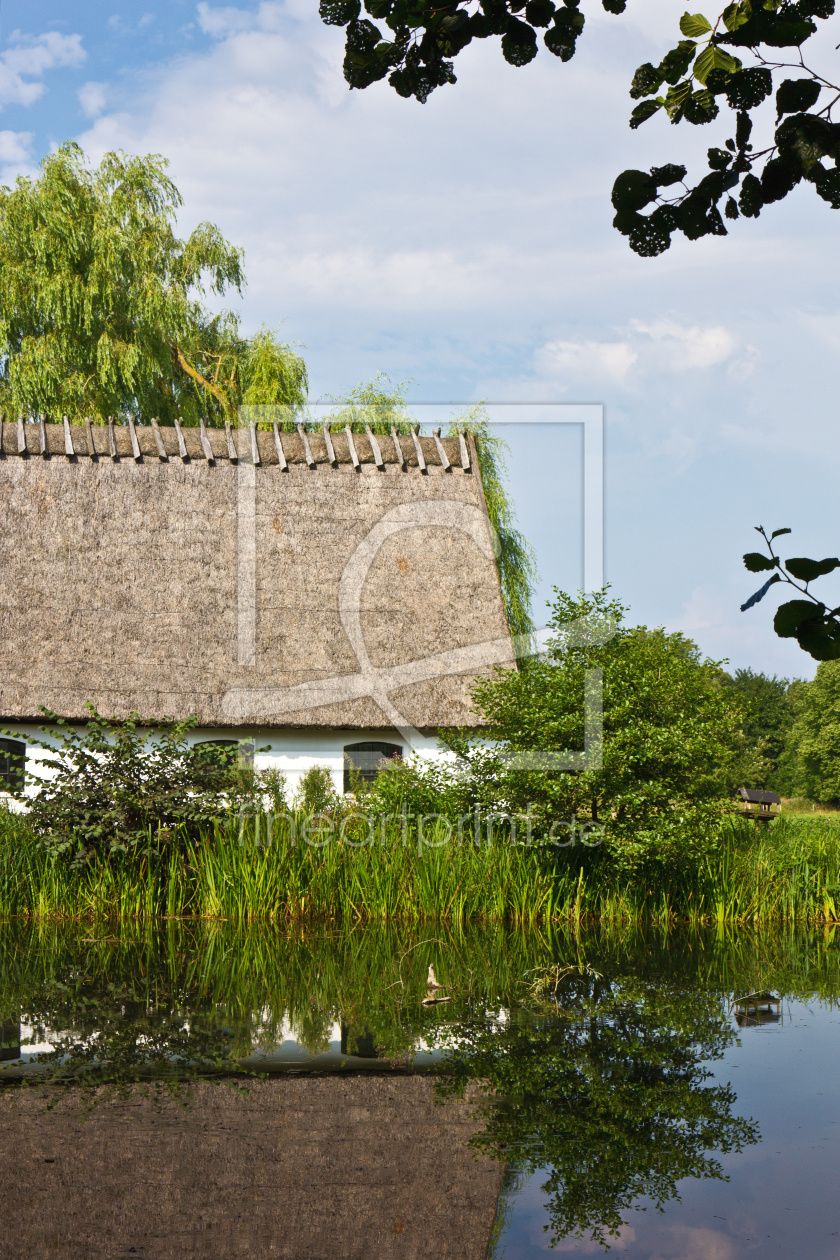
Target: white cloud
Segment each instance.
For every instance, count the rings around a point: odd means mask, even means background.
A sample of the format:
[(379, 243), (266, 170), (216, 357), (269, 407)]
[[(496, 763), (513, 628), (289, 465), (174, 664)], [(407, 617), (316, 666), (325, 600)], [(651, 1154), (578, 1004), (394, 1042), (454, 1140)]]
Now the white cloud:
[(39, 81), (48, 70), (61, 66), (77, 66), (83, 64), (87, 54), (81, 45), (82, 35), (62, 35), (56, 32), (49, 32), (35, 37), (27, 36), (15, 30), (9, 38), (10, 47), (0, 54), (0, 108), (6, 104), (32, 105), (45, 91), (44, 84)]
[(0, 130), (0, 163), (20, 163), (29, 162), (31, 158), (30, 148), (34, 133), (28, 132), (16, 132), (9, 130)]
[(213, 7), (204, 0), (197, 5), (199, 24), (203, 32), (219, 39), (223, 39), (240, 32), (255, 30), (278, 30), (283, 20), (283, 5), (264, 1), (257, 10), (241, 9), (233, 6)]
[(597, 392), (599, 380), (605, 376), (614, 382), (623, 383), (629, 371), (638, 360), (638, 353), (626, 342), (599, 342), (589, 341), (578, 343), (560, 340), (548, 343), (537, 351), (535, 358), (538, 369), (552, 376), (569, 374), (584, 375), (590, 378)]
[(122, 35), (133, 34), (138, 32), (155, 21), (155, 15), (146, 11), (137, 21), (135, 25), (127, 22), (118, 14), (113, 15), (108, 19), (106, 24), (107, 28), (116, 34)]
[(93, 119), (99, 116), (105, 108), (106, 102), (106, 97), (103, 84), (91, 81), (82, 86), (77, 93), (80, 104), (86, 117)]
[(738, 347), (738, 338), (723, 326), (697, 327), (684, 327), (671, 320), (662, 319), (646, 323), (639, 320), (631, 320), (631, 326), (635, 332), (647, 337), (664, 352), (661, 361), (666, 370), (678, 372), (686, 369), (711, 367), (731, 357)]
[(553, 340), (538, 348), (534, 357), (536, 371), (551, 378), (571, 377), (578, 383), (586, 379), (597, 393), (604, 381), (626, 388), (638, 388), (640, 381), (690, 371), (703, 371), (728, 363), (731, 374), (741, 380), (752, 372), (758, 352), (754, 348), (743, 345), (737, 333), (721, 325), (683, 326), (674, 320), (662, 319), (646, 322), (633, 318), (619, 340)]

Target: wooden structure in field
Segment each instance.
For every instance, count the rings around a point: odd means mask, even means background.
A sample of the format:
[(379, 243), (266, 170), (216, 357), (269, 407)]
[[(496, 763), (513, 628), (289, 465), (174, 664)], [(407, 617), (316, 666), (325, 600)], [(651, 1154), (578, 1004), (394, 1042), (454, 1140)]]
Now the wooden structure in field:
[(781, 797), (773, 791), (739, 788), (736, 794), (736, 799), (741, 807), (738, 812), (740, 816), (763, 822), (769, 822), (781, 815)]

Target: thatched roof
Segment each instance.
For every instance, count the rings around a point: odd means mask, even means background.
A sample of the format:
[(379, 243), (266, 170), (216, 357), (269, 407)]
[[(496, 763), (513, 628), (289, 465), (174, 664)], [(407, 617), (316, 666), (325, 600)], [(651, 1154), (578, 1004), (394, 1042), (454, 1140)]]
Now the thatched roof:
[(46, 1100), (40, 1089), (0, 1091), (0, 1175), (5, 1186), (1, 1254), (67, 1260), (135, 1254), (154, 1260), (243, 1257), (297, 1260), (486, 1260), (502, 1181), (502, 1168), (466, 1145), (482, 1124), (468, 1101), (436, 1105), (432, 1079), (393, 1074), (387, 1077), (303, 1076), (251, 1083), (236, 1091), (225, 1082), (194, 1085), (187, 1103), (137, 1087), (124, 1094), (99, 1092), (96, 1106), (84, 1091), (71, 1090)]
[(33, 719), (44, 704), (69, 719), (84, 718), (87, 700), (108, 716), (137, 711), (149, 719), (198, 713), (203, 725), (380, 728), (404, 721), (422, 730), (475, 722), (468, 697), (473, 676), (512, 656), (481, 484), (470, 440), (408, 437), (386, 437), (184, 429), (4, 424), (0, 436), (0, 499), (4, 529), (0, 608), (0, 718)]

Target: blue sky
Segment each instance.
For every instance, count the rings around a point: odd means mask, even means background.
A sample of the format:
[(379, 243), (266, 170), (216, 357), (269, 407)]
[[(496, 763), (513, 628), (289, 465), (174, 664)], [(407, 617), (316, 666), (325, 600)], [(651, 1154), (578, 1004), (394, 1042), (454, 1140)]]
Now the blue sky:
[[(473, 45), (457, 61), (458, 85), (436, 91), (425, 106), (400, 99), (385, 85), (350, 93), (341, 77), (342, 31), (321, 25), (315, 0), (223, 6), (180, 0), (134, 5), (3, 0), (0, 15), (0, 182), (36, 171), (40, 159), (65, 138), (76, 138), (96, 161), (108, 148), (164, 153), (184, 198), (181, 229), (209, 218), (245, 250), (249, 288), (239, 306), (246, 329), (281, 324), (284, 337), (305, 343), (314, 396), (336, 393), (382, 369), (397, 381), (412, 377), (417, 401), (520, 400), (603, 403), (606, 409), (606, 574), (635, 620), (685, 631), (711, 656), (789, 676), (812, 676), (815, 663), (771, 632), (776, 591), (747, 615), (737, 609), (758, 583), (741, 567), (740, 554), (755, 547), (754, 524), (795, 529), (786, 555), (829, 555), (840, 549), (837, 356), (840, 345), (837, 236), (840, 216), (802, 187), (754, 221), (733, 224), (728, 238), (678, 243), (658, 260), (638, 260), (611, 227), (610, 188), (619, 170), (690, 158), (700, 172), (706, 148), (727, 138), (722, 126), (674, 129), (657, 117), (636, 133), (627, 128), (629, 81), (636, 66), (665, 52), (683, 4), (634, 0), (620, 19), (584, 0), (588, 29), (568, 66), (543, 51), (525, 70), (506, 66), (492, 40)], [(547, 459), (532, 429), (513, 432), (511, 472), (521, 523), (536, 546), (542, 579), (537, 612), (552, 586), (580, 582), (580, 539), (572, 517), (580, 444), (573, 432), (554, 438)], [(833, 20), (813, 58), (835, 73), (840, 19)]]

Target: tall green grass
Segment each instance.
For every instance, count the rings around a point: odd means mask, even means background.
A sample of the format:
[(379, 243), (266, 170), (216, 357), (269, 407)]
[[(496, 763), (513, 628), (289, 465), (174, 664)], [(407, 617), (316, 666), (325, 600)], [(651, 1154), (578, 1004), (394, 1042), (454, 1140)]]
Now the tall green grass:
[(0, 917), (145, 919), (191, 917), (239, 922), (442, 922), (457, 924), (472, 920), (523, 925), (539, 922), (688, 922), (723, 925), (770, 922), (833, 923), (840, 920), (840, 824), (827, 818), (780, 820), (766, 827), (739, 820), (729, 821), (704, 853), (675, 869), (652, 863), (630, 875), (616, 873), (605, 851), (512, 845), (502, 832), (479, 844), (450, 840), (448, 824), (439, 820), (421, 845), (405, 836), (397, 818), (370, 844), (334, 839), (320, 847), (301, 841), (301, 816), (219, 823), (202, 839), (139, 857), (99, 859), (77, 868), (39, 847), (21, 816), (0, 812)]

